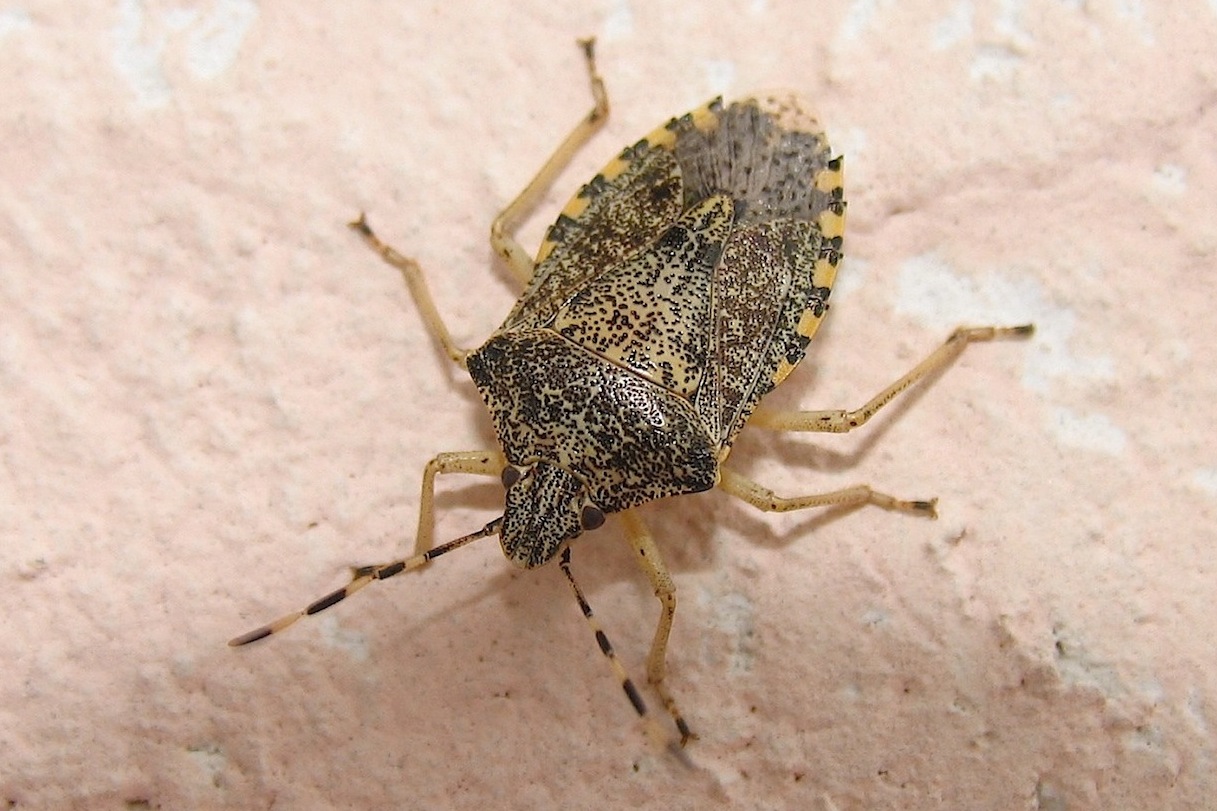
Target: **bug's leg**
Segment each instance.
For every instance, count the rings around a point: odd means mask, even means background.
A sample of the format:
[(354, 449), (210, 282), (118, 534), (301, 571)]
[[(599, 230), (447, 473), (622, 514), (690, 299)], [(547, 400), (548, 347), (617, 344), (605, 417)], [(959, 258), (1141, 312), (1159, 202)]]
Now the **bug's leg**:
[(358, 233), (370, 247), (378, 253), (385, 262), (399, 270), (403, 277), (428, 330), (444, 351), (455, 363), (464, 368), (469, 350), (456, 345), (434, 302), (420, 266), (415, 260), (402, 254), (378, 238), (367, 222), (365, 214), (361, 212), (358, 219), (348, 224), (350, 228)]
[(620, 515), (624, 526), (625, 536), (636, 554), (636, 561), (651, 583), (654, 592), (661, 605), (661, 612), (648, 657), (647, 668), (648, 681), (653, 686), (673, 720), (681, 736), (681, 747), (696, 736), (690, 730), (665, 683), (666, 671), (666, 650), (676, 608), (676, 588), (652, 535), (636, 512), (632, 510), (625, 510)]
[(418, 569), (434, 559), (480, 538), (498, 534), (503, 520), (500, 516), (479, 530), (416, 555), (383, 564), (354, 568), (352, 579), (347, 585), (311, 603), (303, 609), (286, 615), (273, 622), (229, 640), (229, 646), (238, 647), (260, 640), (282, 631), (304, 617), (313, 615), (329, 608), (376, 581), (387, 579), (407, 571)]
[(853, 410), (797, 411), (774, 411), (758, 406), (749, 421), (749, 425), (774, 430), (844, 433), (863, 425), (884, 406), (908, 388), (945, 367), (959, 355), (969, 343), (1009, 338), (1025, 338), (1034, 334), (1033, 324), (1011, 327), (960, 327), (937, 349), (906, 374), (890, 385), (860, 408)]
[(414, 553), (419, 556), (432, 548), (434, 533), (434, 482), (437, 474), (460, 473), (498, 477), (507, 463), (501, 451), (487, 451), (442, 452), (428, 462), (424, 469), (421, 488), (418, 523)]
[(522, 285), (526, 285), (533, 275), (534, 264), (531, 255), (515, 240), (514, 231), (520, 222), (533, 208), (574, 155), (606, 121), (609, 111), (609, 102), (604, 83), (596, 68), (593, 38), (578, 41), (583, 49), (594, 101), (593, 109), (577, 124), (524, 189), (492, 222), (490, 239), (493, 250), (505, 260), (513, 273)]
[[(665, 741), (666, 737), (650, 714), (640, 693), (616, 655), (612, 645), (593, 613), (592, 609), (572, 573), (570, 567), (570, 550), (568, 546), (563, 550), (559, 559), (559, 566), (571, 587), (583, 615), (595, 637), (599, 648), (607, 660), (632, 706), (647, 728), (648, 735), (657, 743)], [(683, 737), (680, 743), (683, 747), (684, 741)]]
[(850, 506), (873, 504), (887, 509), (908, 512), (937, 519), (936, 507), (937, 499), (923, 500), (903, 500), (874, 490), (867, 485), (858, 485), (830, 492), (793, 497), (781, 497), (753, 481), (723, 466), (720, 470), (719, 488), (763, 511), (774, 512), (785, 512), (823, 506)]

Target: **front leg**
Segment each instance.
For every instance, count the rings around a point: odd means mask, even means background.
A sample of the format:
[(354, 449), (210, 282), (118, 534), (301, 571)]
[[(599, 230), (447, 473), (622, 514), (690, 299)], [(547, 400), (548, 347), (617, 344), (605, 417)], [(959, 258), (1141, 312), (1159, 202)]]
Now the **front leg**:
[(696, 736), (691, 732), (665, 682), (666, 674), (666, 651), (676, 608), (676, 588), (650, 532), (634, 510), (626, 510), (620, 514), (627, 540), (635, 552), (635, 561), (646, 575), (661, 606), (661, 612), (648, 657), (647, 664), (648, 681), (653, 686), (681, 734), (681, 747)]
[(424, 469), (420, 498), (418, 523), (414, 554), (421, 555), (433, 547), (435, 515), (434, 506), (434, 482), (437, 474), (458, 473), (499, 477), (507, 463), (501, 451), (481, 451), (447, 452), (441, 453), (428, 462)]

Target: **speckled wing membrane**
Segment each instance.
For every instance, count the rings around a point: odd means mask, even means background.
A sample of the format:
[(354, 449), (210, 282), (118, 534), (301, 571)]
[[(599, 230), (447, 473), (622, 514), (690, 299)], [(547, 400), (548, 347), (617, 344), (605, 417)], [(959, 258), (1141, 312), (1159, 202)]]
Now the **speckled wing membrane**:
[(618, 155), (568, 202), (539, 249), (534, 277), (499, 331), (546, 326), (602, 357), (636, 373), (691, 401), (722, 458), (756, 403), (794, 368), (823, 316), (839, 260), (844, 211), (841, 159), (833, 159), (822, 129), (803, 101), (788, 93), (772, 93), (725, 105), (719, 98), (659, 128)]

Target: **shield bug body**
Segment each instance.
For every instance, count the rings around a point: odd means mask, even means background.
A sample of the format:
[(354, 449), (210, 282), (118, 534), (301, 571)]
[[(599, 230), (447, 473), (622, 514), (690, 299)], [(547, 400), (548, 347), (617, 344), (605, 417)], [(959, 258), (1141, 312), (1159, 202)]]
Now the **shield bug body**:
[[(822, 129), (805, 103), (791, 93), (762, 94), (726, 105), (719, 98), (666, 124), (623, 151), (575, 195), (549, 229), (534, 261), (513, 239), (511, 230), (608, 114), (608, 101), (588, 43), (584, 44), (596, 106), (492, 225), (491, 242), (526, 288), (500, 328), (480, 347), (470, 352), (454, 344), (432, 301), (418, 265), (377, 239), (362, 216), (352, 225), (383, 258), (401, 271), (431, 332), (450, 358), (467, 369), (489, 410), (500, 445), (497, 450), (441, 453), (424, 470), (415, 555), (392, 563), (358, 568), (351, 583), (297, 612), (231, 641), (235, 646), (255, 641), (336, 603), (372, 582), (414, 569), (477, 538), (498, 534), (505, 555), (518, 566), (534, 568), (556, 558), (637, 714), (648, 719), (644, 701), (617, 659), (570, 570), (570, 542), (616, 513), (662, 608), (648, 660), (648, 678), (685, 742), (692, 735), (664, 681), (666, 645), (675, 610), (675, 588), (652, 537), (633, 508), (650, 501), (718, 487), (764, 511), (867, 503), (934, 517), (935, 500), (900, 500), (863, 485), (795, 498), (782, 498), (725, 466), (733, 443), (746, 422), (775, 430), (844, 432), (861, 425), (900, 392), (951, 361), (971, 341), (1030, 335), (1031, 326), (960, 328), (935, 352), (858, 410), (779, 412), (764, 410), (759, 401), (796, 367), (825, 314), (841, 254), (844, 214), (841, 157), (833, 157)], [(476, 532), (433, 548), (433, 478), (451, 472), (499, 476), (506, 489), (505, 513)]]

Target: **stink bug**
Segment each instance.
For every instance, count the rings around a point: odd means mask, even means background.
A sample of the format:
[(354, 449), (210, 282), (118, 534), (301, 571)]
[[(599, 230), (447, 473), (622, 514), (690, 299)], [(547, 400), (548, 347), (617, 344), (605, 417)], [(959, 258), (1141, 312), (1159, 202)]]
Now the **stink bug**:
[[(665, 654), (676, 605), (674, 584), (635, 507), (652, 500), (718, 488), (764, 511), (788, 511), (820, 506), (869, 504), (935, 518), (936, 500), (900, 500), (862, 485), (794, 498), (781, 497), (725, 466), (734, 441), (746, 423), (774, 430), (845, 432), (862, 425), (897, 394), (948, 364), (971, 342), (1031, 335), (1032, 326), (960, 328), (918, 365), (857, 410), (779, 412), (765, 409), (760, 401), (796, 367), (824, 316), (841, 255), (844, 214), (842, 158), (832, 156), (822, 128), (805, 103), (790, 93), (763, 94), (725, 105), (719, 98), (662, 126), (623, 151), (576, 193), (549, 229), (534, 260), (515, 241), (512, 230), (609, 114), (607, 96), (588, 40), (584, 48), (595, 106), (491, 227), (491, 242), (525, 289), (502, 325), (481, 347), (470, 351), (455, 345), (432, 300), (418, 264), (378, 240), (363, 216), (350, 225), (384, 260), (401, 271), (428, 329), (452, 360), (468, 371), (490, 412), (500, 450), (440, 453), (424, 467), (415, 555), (385, 564), (359, 567), (348, 585), (294, 613), (230, 641), (235, 646), (261, 639), (337, 603), (372, 582), (412, 570), (475, 539), (498, 534), (504, 554), (517, 566), (534, 568), (556, 559), (635, 711), (654, 728), (642, 697), (620, 663), (571, 572), (571, 541), (619, 513), (626, 537), (662, 606), (647, 665), (648, 680), (674, 721), (682, 746), (692, 734), (665, 682)], [(500, 477), (507, 493), (503, 514), (475, 532), (433, 548), (434, 476), (454, 472)]]

